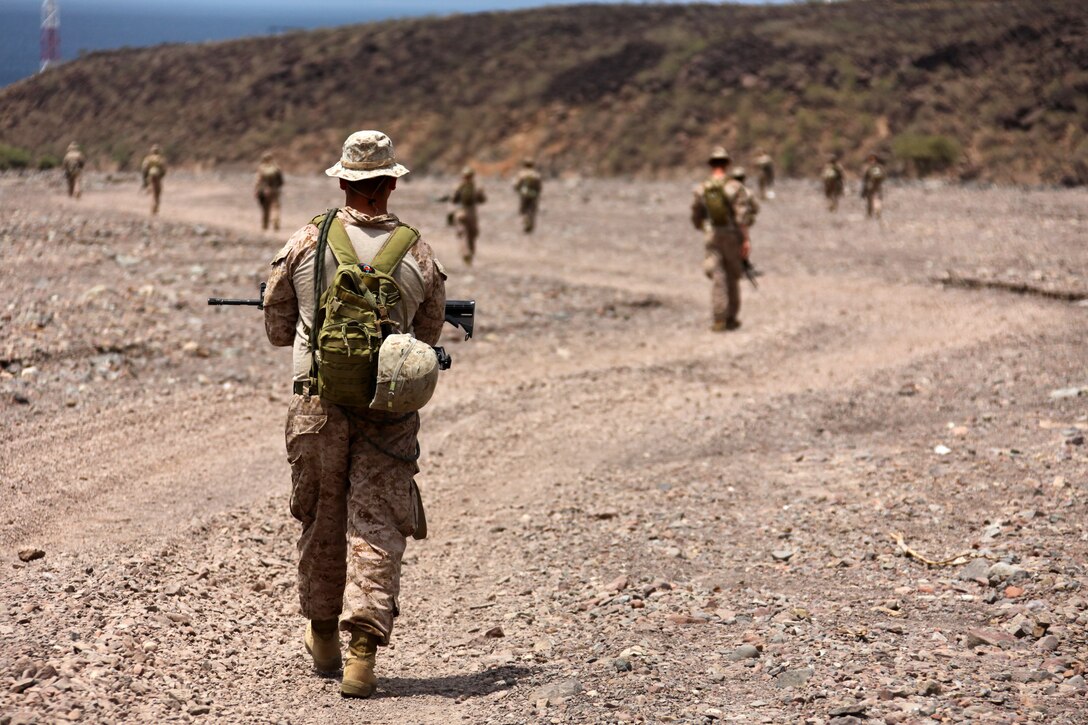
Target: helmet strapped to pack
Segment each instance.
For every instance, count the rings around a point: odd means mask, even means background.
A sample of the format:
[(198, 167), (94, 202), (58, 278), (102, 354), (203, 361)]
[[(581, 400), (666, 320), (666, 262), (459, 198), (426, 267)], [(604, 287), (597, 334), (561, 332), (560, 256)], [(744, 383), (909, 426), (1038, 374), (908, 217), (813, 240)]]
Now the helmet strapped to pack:
[[(314, 316), (310, 334), (311, 363), (310, 390), (329, 402), (350, 407), (367, 408), (374, 399), (380, 350), (386, 337), (396, 331), (397, 323), (390, 319), (389, 313), (401, 301), (401, 291), (391, 274), (419, 238), (419, 232), (402, 223), (389, 235), (371, 262), (366, 264), (360, 262), (342, 221), (337, 218), (338, 209), (334, 209), (312, 220), (320, 229), (315, 257), (314, 294)], [(338, 264), (332, 282), (326, 289), (324, 263), (327, 249), (331, 249)]]

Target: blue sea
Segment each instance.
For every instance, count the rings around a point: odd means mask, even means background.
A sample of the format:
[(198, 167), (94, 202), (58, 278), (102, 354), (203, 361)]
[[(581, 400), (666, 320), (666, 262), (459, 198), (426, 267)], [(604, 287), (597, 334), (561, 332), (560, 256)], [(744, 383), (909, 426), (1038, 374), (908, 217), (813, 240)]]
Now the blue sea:
[[(191, 10), (173, 11), (169, 3), (155, 3), (131, 9), (75, 7), (67, 9), (61, 1), (61, 52), (63, 60), (70, 60), (85, 52), (129, 46), (146, 46), (172, 42), (198, 42), (277, 33), (295, 29), (334, 26), (384, 19), (399, 14), (394, 11), (368, 9), (366, 3), (360, 3), (354, 8), (334, 13), (303, 12), (295, 9), (284, 9), (247, 14), (244, 9), (230, 8), (214, 14), (195, 13)], [(38, 5), (20, 3), (13, 6), (8, 0), (0, 0), (0, 88), (39, 71), (41, 14)]]

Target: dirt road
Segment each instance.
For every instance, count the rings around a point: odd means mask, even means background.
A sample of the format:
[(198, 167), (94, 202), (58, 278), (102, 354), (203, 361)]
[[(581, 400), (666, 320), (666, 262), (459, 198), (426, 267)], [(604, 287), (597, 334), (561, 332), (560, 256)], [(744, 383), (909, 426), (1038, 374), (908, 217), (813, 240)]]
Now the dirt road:
[[(0, 546), (12, 569), (0, 585), (0, 723), (136, 721), (468, 723), (573, 722), (917, 722), (922, 720), (1082, 722), (1088, 654), (1085, 553), (1088, 308), (1035, 296), (944, 288), (933, 281), (949, 272), (984, 280), (1020, 280), (1032, 288), (1088, 291), (1086, 192), (892, 188), (883, 225), (864, 220), (859, 201), (831, 217), (810, 185), (786, 184), (765, 207), (753, 235), (761, 289), (744, 288), (743, 329), (726, 335), (708, 333), (708, 284), (701, 274), (701, 238), (688, 225), (686, 185), (557, 180), (547, 187), (537, 235), (522, 236), (506, 181), (485, 180), (494, 201), (483, 208), (478, 265), (462, 268), (436, 180), (418, 179), (397, 191), (393, 210), (422, 230), (450, 269), (449, 294), (479, 300), (478, 338), (466, 344), (446, 330), (455, 363), (423, 417), (421, 477), (432, 538), (410, 544), (395, 644), (380, 655), (380, 696), (368, 702), (340, 701), (337, 681), (318, 678), (306, 666), (294, 586), (295, 522), (289, 517), (282, 425), (287, 399), (287, 351), (268, 348), (255, 310), (206, 308), (205, 296), (252, 296), (270, 258), (290, 233), (260, 234), (247, 175), (170, 176), (160, 219), (149, 220), (133, 180), (93, 177), (81, 202), (63, 200), (57, 179), (0, 177), (0, 399), (6, 421), (0, 432)], [(292, 229), (339, 199), (330, 181), (290, 178), (283, 220)], [(974, 562), (932, 568), (902, 552), (892, 535), (924, 557)], [(23, 564), (16, 552), (36, 546), (46, 557)]]

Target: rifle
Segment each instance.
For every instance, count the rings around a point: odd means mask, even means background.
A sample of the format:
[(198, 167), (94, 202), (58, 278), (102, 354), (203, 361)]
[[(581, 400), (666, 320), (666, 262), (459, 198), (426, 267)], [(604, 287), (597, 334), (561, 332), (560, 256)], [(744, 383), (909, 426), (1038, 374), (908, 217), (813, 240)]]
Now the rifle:
[[(465, 340), (472, 338), (474, 329), (474, 321), (476, 300), (447, 300), (445, 304), (445, 321), (456, 328), (461, 328), (465, 333)], [(253, 306), (260, 310), (264, 310), (264, 295), (266, 288), (266, 283), (262, 282), (259, 288), (259, 297), (254, 299), (220, 298), (208, 298), (208, 306)]]
[(755, 278), (761, 274), (748, 259), (742, 259), (742, 269), (745, 276), (755, 289), (758, 289), (758, 285)]

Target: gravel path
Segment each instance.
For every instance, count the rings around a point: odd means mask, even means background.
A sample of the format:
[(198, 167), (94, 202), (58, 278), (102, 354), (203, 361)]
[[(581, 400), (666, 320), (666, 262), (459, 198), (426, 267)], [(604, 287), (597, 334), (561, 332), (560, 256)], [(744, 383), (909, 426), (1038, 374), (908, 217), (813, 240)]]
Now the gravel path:
[[(286, 235), (259, 234), (247, 174), (170, 176), (161, 219), (149, 221), (131, 179), (93, 176), (80, 203), (62, 199), (57, 178), (0, 176), (0, 400), (6, 424), (0, 430), (0, 552), (12, 568), (0, 584), (0, 725), (40, 722), (192, 721), (313, 723), (734, 722), (750, 723), (1083, 722), (1088, 658), (1086, 544), (1088, 389), (1085, 306), (988, 290), (947, 289), (931, 280), (950, 274), (1082, 292), (1088, 283), (1086, 192), (890, 188), (884, 224), (865, 221), (857, 200), (835, 218), (826, 214), (813, 186), (787, 182), (752, 233), (761, 289), (745, 287), (744, 328), (728, 335), (710, 335), (700, 239), (686, 224), (686, 185), (582, 180), (550, 184), (536, 237), (518, 233), (513, 195), (492, 179), (477, 267), (461, 269), (436, 180), (417, 180), (398, 191), (393, 208), (422, 230), (451, 268), (450, 296), (479, 299), (478, 338), (445, 341), (456, 361), (424, 415), (422, 476), (432, 538), (409, 545), (395, 645), (379, 654), (380, 693), (368, 702), (341, 701), (337, 681), (312, 675), (302, 648), (294, 575), (296, 525), (287, 512), (288, 473), (281, 438), (287, 398), (287, 352), (268, 348), (255, 310), (206, 308), (206, 296), (250, 296)], [(292, 228), (337, 199), (324, 179), (291, 178), (284, 217)], [(930, 567), (905, 550), (935, 561), (965, 555), (950, 566)]]

